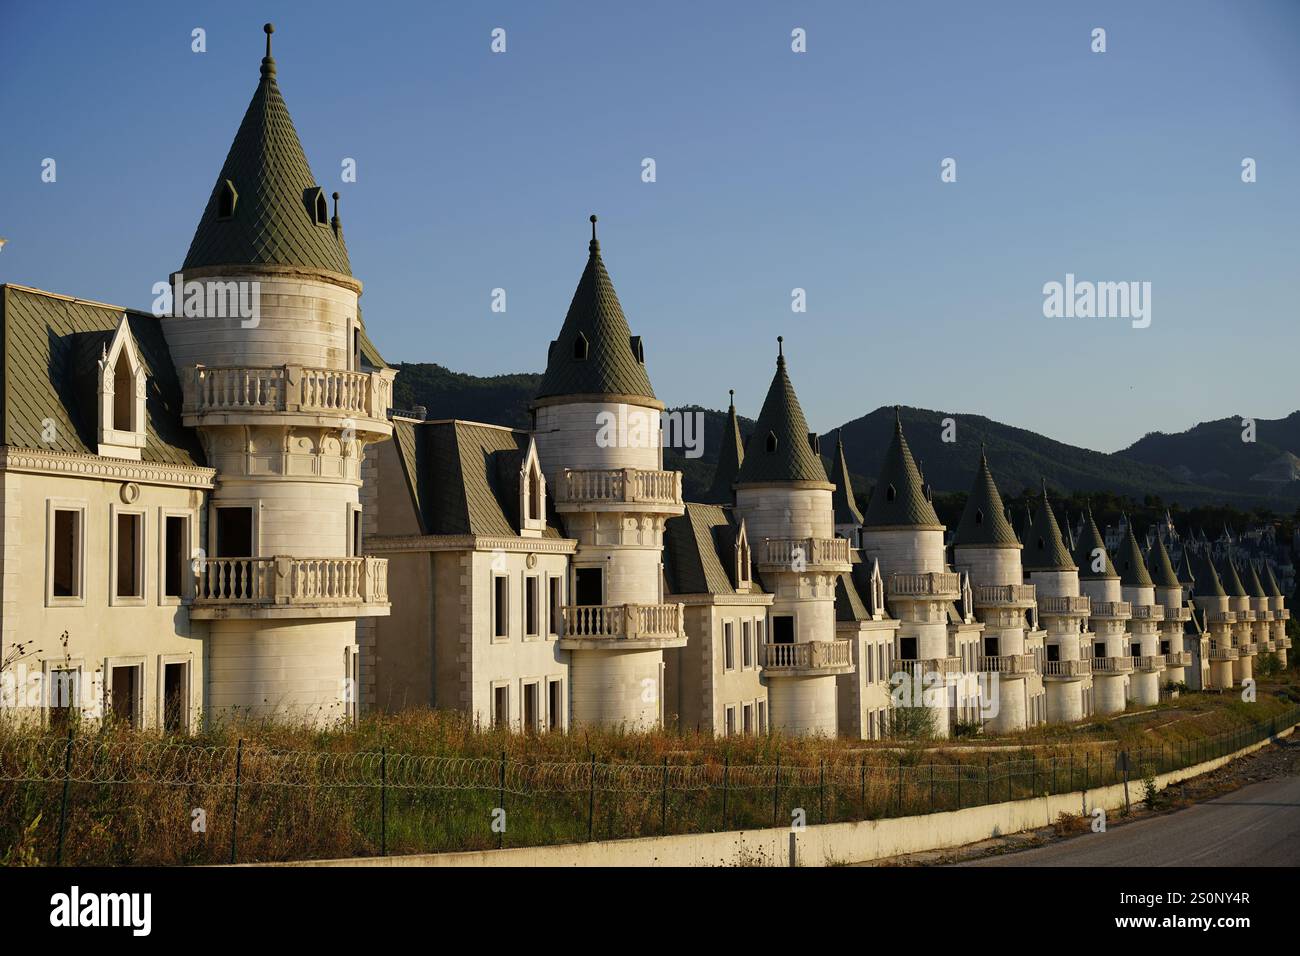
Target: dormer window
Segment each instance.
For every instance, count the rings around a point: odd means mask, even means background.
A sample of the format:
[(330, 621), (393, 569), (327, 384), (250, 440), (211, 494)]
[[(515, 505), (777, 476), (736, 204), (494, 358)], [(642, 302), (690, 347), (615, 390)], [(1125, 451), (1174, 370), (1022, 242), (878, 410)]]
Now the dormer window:
[(305, 198), (308, 209), (316, 225), (323, 226), (329, 226), (328, 204), (324, 192), (318, 185), (305, 191)]
[(140, 460), (145, 441), (145, 413), (146, 373), (124, 313), (110, 343), (102, 346), (98, 367), (97, 438), (99, 455)]
[(974, 522), (977, 526), (981, 526), (984, 522), (984, 515), (982, 509), (977, 509), (974, 516)]
[(775, 453), (778, 446), (778, 439), (774, 432), (769, 431), (766, 440), (766, 451), (769, 453)]
[(587, 338), (583, 333), (579, 332), (574, 341), (573, 350), (575, 360), (587, 360), (589, 352), (589, 344)]
[(887, 487), (886, 494), (886, 499), (889, 503), (895, 501), (897, 497), (896, 487), (891, 484)]
[(639, 364), (645, 364), (644, 345), (641, 336), (632, 336), (630, 341), (633, 354)]
[(737, 531), (735, 550), (736, 569), (735, 578), (738, 591), (748, 591), (752, 585), (751, 554), (747, 536), (747, 530), (743, 519)]
[(227, 220), (233, 218), (238, 198), (238, 194), (230, 180), (224, 180), (219, 188), (217, 214), (217, 220)]
[(820, 439), (819, 435), (815, 433), (808, 433), (808, 441), (810, 449), (814, 454), (820, 455), (821, 452)]
[(538, 537), (543, 534), (545, 527), (545, 478), (541, 469), (535, 443), (531, 438), (519, 472), (519, 500), (520, 534), (525, 537)]

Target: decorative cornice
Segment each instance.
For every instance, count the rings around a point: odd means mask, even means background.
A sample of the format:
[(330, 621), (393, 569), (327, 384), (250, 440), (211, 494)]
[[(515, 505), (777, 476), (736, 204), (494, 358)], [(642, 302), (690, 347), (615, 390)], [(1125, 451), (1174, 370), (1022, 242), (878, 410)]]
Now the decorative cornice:
[(207, 467), (179, 465), (123, 459), (115, 459), (85, 454), (0, 446), (0, 471), (9, 471), (59, 475), (160, 485), (212, 489), (217, 469)]
[(732, 593), (722, 594), (700, 593), (674, 593), (670, 592), (665, 594), (665, 599), (671, 598), (671, 603), (679, 603), (692, 606), (770, 606), (776, 598), (774, 594), (766, 592)]
[(176, 275), (183, 275), (186, 281), (211, 278), (232, 278), (245, 275), (292, 280), (318, 280), (341, 287), (360, 295), (363, 289), (362, 283), (355, 277), (327, 270), (309, 267), (283, 264), (220, 264), (179, 270), (169, 277), (169, 284), (174, 283)]
[(536, 538), (468, 535), (409, 535), (366, 536), (365, 547), (368, 554), (378, 555), (440, 551), (499, 551), (523, 553), (549, 553), (572, 554), (579, 543), (574, 539)]

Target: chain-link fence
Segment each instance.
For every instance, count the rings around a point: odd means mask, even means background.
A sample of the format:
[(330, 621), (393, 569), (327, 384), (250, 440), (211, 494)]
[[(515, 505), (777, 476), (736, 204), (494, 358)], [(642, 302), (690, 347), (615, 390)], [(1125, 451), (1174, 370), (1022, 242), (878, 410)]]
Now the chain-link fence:
[(692, 763), (666, 758), (659, 763), (555, 762), (483, 757), (464, 758), (378, 752), (275, 751), (251, 746), (198, 747), (179, 740), (135, 741), (86, 737), (11, 738), (0, 744), (0, 863), (171, 864), (282, 860), (462, 850), (859, 820), (942, 812), (978, 805), (1133, 782), (1232, 753), (1300, 722), (1300, 707), (1231, 734), (1123, 751), (1111, 744), (1016, 750), (989, 747), (858, 752), (853, 758), (807, 763), (733, 765), (728, 762)]

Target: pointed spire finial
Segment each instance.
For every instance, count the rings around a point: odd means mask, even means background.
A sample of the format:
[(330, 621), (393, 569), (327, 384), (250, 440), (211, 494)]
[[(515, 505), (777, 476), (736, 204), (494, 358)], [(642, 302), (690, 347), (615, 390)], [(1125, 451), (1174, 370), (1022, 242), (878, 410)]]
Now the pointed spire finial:
[(597, 239), (596, 229), (597, 217), (594, 213), (589, 218), (592, 230), (592, 236), (589, 245), (589, 252), (595, 254), (599, 252), (599, 243)]
[(272, 56), (271, 37), (275, 29), (273, 24), (269, 22), (264, 24), (263, 29), (266, 36), (266, 51), (261, 66), (261, 72), (263, 76), (273, 76), (276, 72), (274, 60)]
[(734, 408), (734, 395), (735, 391), (733, 387), (733, 389), (729, 389), (729, 407)]
[(779, 335), (777, 338), (778, 344), (778, 357), (781, 358), (783, 357), (783, 336)]
[(336, 235), (338, 234), (341, 222), (339, 216), (339, 207), (340, 193), (336, 190), (332, 195), (334, 202), (334, 208), (331, 226)]

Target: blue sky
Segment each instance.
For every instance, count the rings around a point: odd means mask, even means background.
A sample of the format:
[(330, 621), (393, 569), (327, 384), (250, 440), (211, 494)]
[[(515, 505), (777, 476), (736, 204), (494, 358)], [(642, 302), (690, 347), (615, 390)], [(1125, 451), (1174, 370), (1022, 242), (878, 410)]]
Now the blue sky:
[[(146, 309), (153, 284), (178, 267), (258, 77), (263, 21), (273, 19), (280, 84), (319, 182), (342, 193), (342, 216), (369, 330), (389, 361), (431, 361), (476, 374), (540, 370), (585, 261), (589, 213), (599, 214), (603, 254), (635, 333), (645, 337), (652, 380), (662, 400), (722, 407), (732, 386), (743, 414), (757, 415), (781, 333), (810, 426), (822, 432), (885, 403), (974, 412), (1103, 451), (1229, 413), (1278, 418), (1300, 407), (1297, 368), (1300, 340), (1300, 2), (989, 3), (228, 3), (38, 4), (1, 0), (0, 177), (0, 279)], [(1125, 319), (1045, 319), (1042, 286), (1069, 273), (1086, 280), (1152, 282), (1152, 326), (1134, 330)], [(358, 182), (340, 183), (342, 158), (357, 159)], [(808, 53), (790, 51), (792, 28), (807, 29)], [(1092, 28), (1107, 29), (1107, 53), (1090, 52)], [(190, 52), (192, 28), (206, 29), (208, 53)], [(57, 159), (58, 182), (41, 183), (42, 158)], [(1258, 182), (1241, 183), (1242, 157), (1257, 160)], [(791, 313), (792, 288), (807, 289), (808, 312)], [(939, 182), (944, 157), (957, 159), (957, 183)], [(506, 29), (507, 53), (489, 51), (492, 28)], [(641, 182), (642, 158), (656, 160), (657, 183)], [(507, 289), (507, 312), (489, 310), (495, 287)]]

